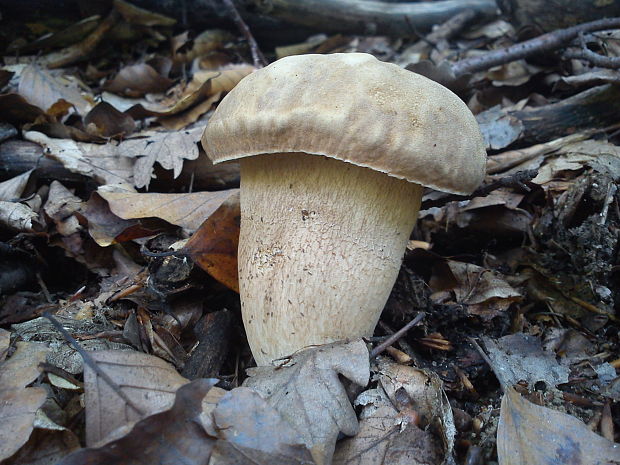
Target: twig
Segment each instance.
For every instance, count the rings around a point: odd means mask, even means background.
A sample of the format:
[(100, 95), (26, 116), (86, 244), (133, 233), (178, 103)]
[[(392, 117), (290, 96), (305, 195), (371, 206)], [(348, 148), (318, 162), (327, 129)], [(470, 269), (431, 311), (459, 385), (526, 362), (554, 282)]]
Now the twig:
[(425, 316), (425, 312), (420, 312), (416, 317), (376, 347), (370, 352), (370, 360), (376, 357), (384, 351), (385, 349), (393, 344), (406, 334), (410, 329), (418, 324)]
[(569, 59), (579, 59), (587, 61), (594, 65), (602, 68), (615, 69), (620, 69), (620, 57), (612, 57), (604, 56), (588, 49), (585, 38), (582, 31), (579, 35), (581, 50), (567, 51), (563, 54), (563, 57)]
[(267, 65), (268, 62), (261, 51), (249, 28), (242, 18), (232, 0), (223, 0), (224, 4), (226, 5), (233, 20), (248, 42), (250, 47), (254, 63), (257, 68), (261, 68)]
[(421, 209), (426, 209), (434, 207), (440, 207), (450, 202), (455, 201), (470, 200), (476, 197), (482, 197), (486, 196), (493, 191), (503, 187), (518, 187), (528, 192), (532, 190), (524, 183), (531, 181), (539, 172), (535, 169), (519, 171), (511, 175), (503, 177), (477, 189), (474, 193), (468, 196), (464, 196), (455, 194), (450, 194), (440, 198), (427, 200), (422, 203)]
[(523, 42), (515, 44), (509, 47), (492, 51), (480, 56), (473, 57), (458, 61), (451, 66), (455, 76), (458, 77), (467, 74), (486, 70), (495, 66), (507, 63), (545, 52), (554, 51), (575, 38), (581, 33), (589, 32), (620, 27), (620, 17), (597, 20), (581, 24), (564, 29), (557, 30)]
[(66, 330), (57, 319), (47, 312), (43, 312), (42, 316), (48, 319), (52, 324), (78, 353), (83, 358), (84, 362), (115, 391), (118, 396), (126, 402), (128, 406), (141, 416), (147, 414), (140, 407), (136, 406), (130, 398), (123, 392), (121, 388), (106, 372), (101, 369), (97, 363), (79, 344)]

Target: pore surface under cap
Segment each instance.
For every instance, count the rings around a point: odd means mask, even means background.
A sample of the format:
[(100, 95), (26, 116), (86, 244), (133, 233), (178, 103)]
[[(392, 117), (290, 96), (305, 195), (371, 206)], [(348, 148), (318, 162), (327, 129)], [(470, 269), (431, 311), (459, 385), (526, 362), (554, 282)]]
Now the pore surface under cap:
[(302, 55), (283, 58), (243, 79), (222, 101), (212, 117), (203, 136), (202, 143), (209, 157), (216, 163), (261, 154), (285, 152), (302, 152), (330, 157), (386, 173), (391, 176), (447, 192), (463, 194), (471, 193), (482, 181), (485, 171), (485, 148), (476, 120), (465, 104), (453, 93), (438, 83), (389, 63), (382, 62), (367, 53)]

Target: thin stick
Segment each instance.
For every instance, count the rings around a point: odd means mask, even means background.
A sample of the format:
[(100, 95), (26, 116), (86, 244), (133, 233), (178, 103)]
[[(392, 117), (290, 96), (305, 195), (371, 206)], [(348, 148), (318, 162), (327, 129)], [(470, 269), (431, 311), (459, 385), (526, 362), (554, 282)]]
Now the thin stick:
[(588, 49), (583, 32), (579, 34), (581, 50), (577, 51), (566, 51), (563, 55), (564, 58), (585, 60), (598, 67), (612, 69), (620, 69), (620, 57), (610, 57), (602, 55)]
[(115, 391), (118, 396), (126, 402), (128, 406), (132, 408), (137, 413), (143, 417), (146, 413), (140, 407), (136, 406), (130, 398), (122, 391), (120, 386), (104, 371), (99, 367), (97, 363), (79, 344), (66, 330), (57, 319), (47, 312), (43, 312), (42, 316), (48, 319), (52, 324), (79, 354), (83, 358), (84, 362)]
[(486, 54), (465, 59), (452, 64), (452, 70), (457, 77), (467, 74), (486, 70), (495, 66), (507, 63), (542, 53), (556, 50), (582, 33), (608, 29), (620, 28), (620, 17), (597, 20), (581, 24), (564, 29), (557, 30), (523, 42), (515, 44), (509, 47), (488, 52)]
[(386, 349), (397, 341), (405, 335), (410, 329), (418, 324), (425, 316), (425, 312), (420, 312), (416, 317), (400, 329), (389, 337), (383, 342), (373, 349), (370, 353), (370, 360), (376, 357), (380, 354)]
[(258, 45), (249, 28), (242, 18), (232, 0), (223, 0), (224, 4), (226, 5), (233, 20), (245, 37), (249, 44), (251, 51), (254, 63), (257, 68), (261, 68), (267, 65), (268, 63), (258, 46)]

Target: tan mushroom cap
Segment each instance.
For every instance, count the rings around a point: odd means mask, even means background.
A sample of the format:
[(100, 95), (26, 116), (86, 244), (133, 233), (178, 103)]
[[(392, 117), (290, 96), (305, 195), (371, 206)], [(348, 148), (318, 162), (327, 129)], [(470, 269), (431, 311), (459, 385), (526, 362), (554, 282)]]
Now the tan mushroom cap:
[(222, 101), (209, 122), (202, 139), (203, 147), (214, 163), (222, 162), (266, 153), (297, 152), (327, 156), (446, 192), (468, 194), (477, 188), (484, 177), (486, 154), (482, 136), (475, 118), (465, 104), (449, 90), (437, 83), (393, 64), (381, 62), (370, 54), (351, 53), (324, 55), (302, 55), (283, 58), (245, 77)]

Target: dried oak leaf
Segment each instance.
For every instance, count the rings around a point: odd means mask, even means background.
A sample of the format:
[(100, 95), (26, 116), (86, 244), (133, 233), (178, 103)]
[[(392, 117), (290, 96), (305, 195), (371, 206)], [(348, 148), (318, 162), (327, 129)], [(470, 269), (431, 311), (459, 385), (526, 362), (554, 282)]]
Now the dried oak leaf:
[(19, 94), (23, 97), (31, 104), (36, 106), (46, 112), (53, 110), (53, 105), (62, 100), (74, 107), (79, 114), (84, 115), (92, 108), (93, 104), (85, 98), (80, 90), (79, 84), (75, 79), (64, 76), (57, 77), (53, 75), (48, 71), (35, 65), (30, 65), (22, 71), (18, 89)]
[(237, 193), (238, 189), (210, 192), (200, 192), (181, 194), (172, 194), (125, 192), (107, 192), (102, 185), (98, 190), (98, 194), (107, 201), (111, 211), (120, 218), (127, 220), (150, 217), (156, 217), (183, 228), (191, 232), (196, 231), (204, 220), (210, 217), (228, 198)]
[(135, 129), (135, 123), (131, 116), (121, 112), (107, 102), (100, 102), (85, 116), (83, 122), (87, 132), (96, 136), (109, 137), (122, 137), (131, 134)]
[(203, 400), (217, 380), (199, 379), (179, 387), (172, 408), (143, 419), (136, 423), (127, 435), (98, 448), (82, 449), (70, 455), (56, 465), (141, 465), (148, 464), (171, 465), (207, 465), (215, 440), (206, 432), (201, 418)]
[(240, 387), (225, 394), (221, 399), (213, 412), (213, 422), (219, 438), (216, 444), (211, 458), (210, 465), (244, 465), (248, 463), (259, 465), (314, 465), (311, 455), (302, 442), (301, 438), (289, 424), (281, 418), (280, 414), (252, 389)]
[[(443, 274), (450, 275), (451, 279), (432, 277), (431, 286), (436, 290), (450, 290), (454, 292), (457, 302), (466, 305), (469, 313), (481, 316), (482, 318), (489, 319), (508, 309), (511, 304), (522, 299), (521, 293), (508, 284), (500, 274), (492, 270), (468, 263), (450, 260), (446, 260), (445, 264), (448, 268)], [(436, 285), (441, 288), (435, 289)], [(440, 284), (441, 279), (444, 283)]]
[(5, 227), (11, 230), (23, 232), (31, 232), (39, 226), (34, 220), (39, 216), (28, 206), (20, 203), (12, 202), (0, 201), (0, 227)]
[(440, 437), (443, 444), (443, 455), (444, 459), (442, 463), (446, 464), (451, 463), (456, 431), (451, 407), (442, 386), (441, 380), (435, 373), (409, 366), (398, 364), (384, 360), (380, 360), (379, 367), (379, 376), (380, 385), (385, 391), (393, 405), (398, 405), (398, 392), (403, 389), (414, 405), (417, 413), (420, 417), (421, 427), (425, 429), (430, 425)]
[(9, 202), (20, 198), (29, 182), (30, 177), (34, 170), (30, 170), (5, 181), (0, 183), (0, 201), (5, 201)]
[(167, 224), (160, 220), (158, 225), (156, 221), (125, 220), (112, 213), (107, 202), (95, 191), (87, 202), (83, 213), (88, 222), (88, 229), (91, 236), (99, 246), (106, 247), (115, 243), (119, 243), (128, 241), (139, 238), (151, 236), (162, 230), (166, 229)]
[(163, 76), (150, 65), (146, 63), (131, 65), (122, 68), (116, 76), (111, 80), (104, 84), (104, 89), (111, 92), (132, 97), (140, 97), (147, 93), (160, 93), (165, 91), (172, 86), (173, 81), (167, 77)]
[(345, 439), (337, 444), (334, 460), (334, 465), (424, 465), (441, 463), (441, 456), (438, 452), (441, 448), (431, 431), (422, 430), (405, 418), (392, 404), (383, 390), (379, 389), (364, 392), (358, 398), (356, 404), (360, 402), (360, 398), (367, 397), (368, 399), (361, 402), (365, 406), (360, 415), (360, 431), (354, 437)]
[(494, 340), (487, 337), (483, 338), (494, 371), (500, 382), (505, 385), (512, 385), (525, 380), (529, 386), (534, 386), (538, 381), (543, 381), (548, 385), (554, 387), (559, 384), (568, 383), (570, 369), (566, 366), (561, 366), (556, 359), (555, 353), (543, 350), (542, 344), (539, 338), (522, 333), (516, 333)]
[(53, 220), (59, 233), (64, 236), (68, 236), (81, 230), (81, 226), (78, 219), (74, 213), (80, 212), (82, 207), (82, 200), (57, 181), (51, 182), (47, 200), (43, 208), (44, 212)]
[(122, 144), (109, 143), (104, 145), (79, 142), (67, 139), (59, 139), (51, 138), (40, 132), (34, 131), (29, 131), (24, 134), (24, 138), (42, 146), (46, 156), (60, 162), (67, 170), (90, 177), (103, 184), (133, 183), (133, 170), (134, 160), (123, 156), (120, 148)]
[(0, 421), (2, 425), (0, 429), (0, 461), (12, 456), (17, 451), (28, 441), (34, 426), (36, 412), (43, 404), (47, 396), (45, 389), (38, 387), (26, 387), (36, 379), (39, 375), (38, 365), (46, 360), (47, 347), (43, 344), (23, 342), (18, 342), (16, 352), (7, 360), (0, 364)]
[(286, 420), (302, 439), (317, 465), (330, 464), (337, 438), (340, 432), (350, 436), (357, 433), (359, 425), (354, 411), (339, 377), (341, 375), (358, 385), (365, 386), (370, 377), (368, 349), (362, 340), (351, 342), (330, 344), (306, 349), (290, 356), (284, 364), (276, 367), (258, 367), (247, 370), (250, 377), (243, 384), (258, 392)]
[(86, 444), (91, 446), (107, 438), (114, 432), (115, 437), (125, 431), (128, 426), (146, 416), (168, 409), (172, 405), (175, 393), (180, 386), (186, 384), (188, 380), (179, 375), (173, 366), (157, 357), (142, 353), (130, 351), (97, 351), (89, 353), (101, 370), (107, 373), (136, 406), (143, 412), (142, 416), (128, 405), (89, 365), (85, 364), (84, 372), (86, 419)]
[(144, 26), (172, 26), (176, 24), (176, 20), (161, 14), (155, 13), (145, 9), (136, 6), (122, 0), (114, 0), (114, 7), (128, 23)]
[(209, 216), (185, 245), (180, 252), (189, 256), (194, 262), (218, 281), (238, 293), (239, 291), (237, 258), (240, 224), (240, 200), (239, 191), (229, 196), (219, 207), (216, 211)]
[(148, 131), (141, 134), (141, 139), (128, 139), (117, 146), (125, 157), (137, 158), (134, 167), (134, 185), (139, 188), (148, 186), (153, 174), (154, 164), (158, 162), (165, 170), (173, 170), (174, 178), (178, 177), (181, 172), (184, 160), (195, 160), (199, 155), (198, 143), (204, 131), (204, 125), (189, 130), (165, 132), (161, 131)]
[(620, 446), (591, 431), (588, 426), (572, 416), (531, 403), (525, 399), (511, 387), (506, 387), (501, 407), (497, 436), (498, 465), (562, 465), (566, 464), (577, 465), (611, 465), (620, 463)]
[(10, 458), (2, 462), (2, 465), (49, 465), (54, 464), (62, 459), (70, 453), (80, 448), (80, 443), (78, 437), (70, 431), (65, 429), (59, 430), (40, 429), (39, 427), (35, 428), (28, 441), (19, 451)]

